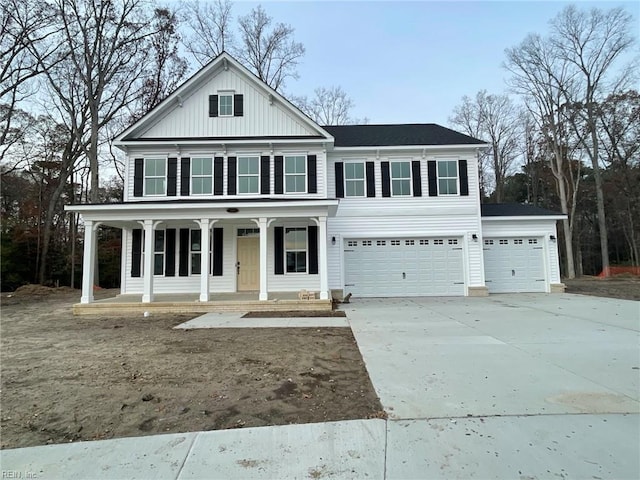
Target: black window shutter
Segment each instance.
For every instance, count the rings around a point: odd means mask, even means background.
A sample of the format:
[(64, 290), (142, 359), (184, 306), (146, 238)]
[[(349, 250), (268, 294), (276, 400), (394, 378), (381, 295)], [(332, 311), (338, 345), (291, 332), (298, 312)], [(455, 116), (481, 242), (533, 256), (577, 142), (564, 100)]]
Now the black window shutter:
[(344, 167), (343, 162), (335, 162), (335, 178), (336, 198), (344, 198)]
[(459, 169), (460, 191), (460, 195), (465, 196), (469, 196), (468, 179), (468, 175), (467, 160), (459, 160)]
[(209, 117), (218, 117), (218, 95), (209, 95)]
[(308, 273), (311, 274), (318, 274), (318, 226), (308, 226), (308, 258), (309, 256)]
[(181, 187), (180, 192), (181, 196), (189, 196), (190, 192), (190, 158), (184, 156), (181, 160)]
[(366, 193), (367, 197), (375, 197), (375, 177), (374, 162), (366, 162)]
[(382, 186), (382, 197), (389, 197), (391, 196), (390, 173), (389, 169), (390, 167), (389, 162), (381, 162)]
[(234, 97), (234, 116), (243, 116), (243, 95), (241, 94), (235, 94)]
[(176, 196), (177, 190), (177, 158), (168, 158), (167, 179), (167, 196)]
[(280, 275), (284, 274), (284, 227), (274, 227), (274, 272), (276, 275)]
[(212, 276), (223, 276), (223, 228), (213, 228), (213, 261)]
[(437, 177), (437, 166), (436, 161), (428, 161), (428, 178), (429, 190), (428, 194), (432, 197), (438, 195), (438, 191), (437, 184), (438, 184)]
[(142, 229), (132, 229), (132, 256), (131, 277), (141, 277), (141, 269), (142, 247)]
[(223, 195), (223, 161), (224, 161), (223, 157), (214, 157), (214, 195)]
[(270, 194), (270, 156), (261, 156), (261, 165), (260, 169), (261, 183), (261, 194)]
[(236, 169), (237, 161), (236, 157), (228, 157), (228, 174), (227, 195), (236, 195)]
[(308, 184), (307, 189), (307, 193), (317, 193), (317, 155), (308, 155), (307, 160), (307, 178)]
[(189, 276), (189, 260), (190, 238), (190, 229), (180, 229), (179, 259), (179, 276)]
[(274, 193), (279, 194), (283, 194), (283, 165), (284, 161), (283, 156), (274, 156), (274, 163)]
[(165, 276), (175, 276), (175, 251), (176, 233), (176, 229), (166, 229), (165, 234), (166, 247), (165, 258)]
[(413, 196), (418, 197), (422, 196), (421, 177), (420, 165), (420, 161), (412, 161), (412, 170), (413, 192)]
[(134, 161), (134, 197), (138, 197), (143, 196), (143, 177), (144, 159), (140, 158), (136, 158)]

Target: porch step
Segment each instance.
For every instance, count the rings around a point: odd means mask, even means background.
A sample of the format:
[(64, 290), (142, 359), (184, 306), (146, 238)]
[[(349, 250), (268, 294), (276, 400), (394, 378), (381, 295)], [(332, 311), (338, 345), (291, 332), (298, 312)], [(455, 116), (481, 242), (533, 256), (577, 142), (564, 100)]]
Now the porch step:
[(215, 301), (203, 302), (195, 301), (173, 302), (154, 302), (150, 303), (132, 302), (121, 302), (113, 301), (103, 303), (99, 302), (87, 304), (78, 303), (73, 305), (72, 310), (74, 315), (124, 315), (137, 314), (142, 315), (146, 312), (152, 313), (194, 313), (227, 312), (272, 311), (303, 311), (332, 310), (332, 300), (303, 300), (231, 301)]

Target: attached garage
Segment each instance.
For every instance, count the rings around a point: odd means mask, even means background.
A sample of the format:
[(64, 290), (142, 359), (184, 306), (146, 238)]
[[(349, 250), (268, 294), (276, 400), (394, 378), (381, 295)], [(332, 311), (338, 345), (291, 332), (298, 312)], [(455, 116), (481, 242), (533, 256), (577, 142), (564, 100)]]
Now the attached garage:
[(358, 297), (431, 296), (464, 296), (465, 291), (462, 238), (452, 237), (439, 237), (435, 238), (386, 238), (346, 239), (344, 247), (345, 293), (349, 292)]
[(560, 278), (556, 222), (564, 218), (562, 214), (527, 204), (485, 204), (480, 206), (482, 214), (483, 254), (485, 284), (489, 293), (555, 292), (565, 290)]
[(484, 239), (485, 282), (489, 293), (537, 292), (546, 292), (543, 238), (531, 237), (496, 237)]

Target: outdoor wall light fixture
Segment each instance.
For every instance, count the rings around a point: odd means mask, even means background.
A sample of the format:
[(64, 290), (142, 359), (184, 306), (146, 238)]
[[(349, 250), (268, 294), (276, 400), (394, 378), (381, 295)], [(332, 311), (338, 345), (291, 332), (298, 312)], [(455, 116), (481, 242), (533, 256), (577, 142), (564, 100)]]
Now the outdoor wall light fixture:
[(549, 235), (551, 236), (549, 237), (551, 241), (556, 241), (556, 236), (553, 235)]
[(336, 243), (336, 238), (334, 235), (331, 240), (332, 245), (335, 245)]
[(227, 211), (227, 213), (238, 213), (239, 211), (239, 209), (237, 208), (229, 208), (225, 211)]
[(472, 234), (472, 238), (474, 241), (478, 241), (478, 237), (477, 234)]

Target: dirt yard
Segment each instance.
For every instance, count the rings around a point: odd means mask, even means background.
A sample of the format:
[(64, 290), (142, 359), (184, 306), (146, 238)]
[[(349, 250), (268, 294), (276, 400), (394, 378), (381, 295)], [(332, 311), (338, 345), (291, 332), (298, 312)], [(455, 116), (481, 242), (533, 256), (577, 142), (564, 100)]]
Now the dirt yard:
[[(349, 328), (226, 329), (176, 330), (171, 328), (194, 316), (158, 315), (146, 318), (72, 317), (70, 306), (79, 299), (79, 292), (65, 289), (39, 296), (36, 289), (30, 294), (2, 295), (1, 346), (1, 448), (9, 448), (140, 435), (340, 420), (384, 416), (352, 334)], [(116, 292), (99, 292), (97, 296), (110, 296)]]
[(567, 287), (565, 292), (572, 293), (632, 300), (640, 300), (640, 278), (629, 275), (620, 275), (607, 278), (602, 278), (585, 276), (571, 280), (563, 280)]

